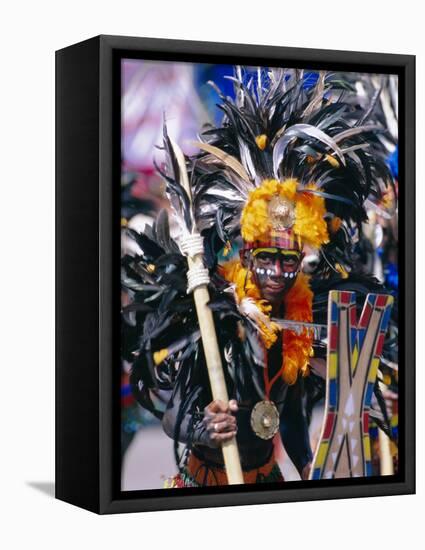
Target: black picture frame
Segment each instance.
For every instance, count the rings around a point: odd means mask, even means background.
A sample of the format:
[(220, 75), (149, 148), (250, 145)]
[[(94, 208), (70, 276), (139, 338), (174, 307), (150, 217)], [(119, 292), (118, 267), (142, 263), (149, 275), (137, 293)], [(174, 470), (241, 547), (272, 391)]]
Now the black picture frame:
[[(415, 56), (308, 49), (112, 36), (99, 36), (56, 52), (56, 498), (101, 514), (157, 510), (405, 494), (415, 493), (415, 128)], [(223, 488), (135, 491), (124, 493), (119, 490), (120, 448), (119, 435), (119, 345), (119, 240), (120, 120), (119, 111), (120, 89), (117, 74), (119, 62), (122, 57), (236, 64), (287, 66), (397, 74), (399, 78), (399, 164), (400, 198), (399, 209), (400, 321), (400, 473), (394, 476), (323, 481), (289, 482), (282, 488), (258, 486), (237, 486)]]

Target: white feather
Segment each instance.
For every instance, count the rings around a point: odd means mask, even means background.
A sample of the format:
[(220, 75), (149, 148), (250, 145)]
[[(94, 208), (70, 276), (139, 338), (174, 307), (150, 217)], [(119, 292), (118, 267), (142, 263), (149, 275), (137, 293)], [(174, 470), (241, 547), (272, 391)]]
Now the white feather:
[[(238, 307), (241, 314), (247, 317), (256, 323), (256, 325), (261, 322), (270, 329), (271, 323), (270, 318), (262, 312), (258, 306), (252, 298), (246, 297), (239, 302)], [(261, 329), (257, 326), (258, 330)]]

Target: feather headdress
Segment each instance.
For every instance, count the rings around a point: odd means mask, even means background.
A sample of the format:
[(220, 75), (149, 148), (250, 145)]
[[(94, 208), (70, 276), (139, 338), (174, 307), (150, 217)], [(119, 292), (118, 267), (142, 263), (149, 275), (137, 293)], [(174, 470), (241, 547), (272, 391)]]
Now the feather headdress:
[(367, 218), (365, 203), (368, 198), (374, 203), (394, 184), (385, 160), (386, 150), (380, 141), (387, 131), (374, 117), (375, 96), (371, 100), (371, 105), (362, 108), (352, 100), (356, 92), (349, 82), (337, 78), (336, 74), (321, 72), (314, 76), (315, 83), (311, 85), (312, 74), (297, 70), (272, 69), (255, 77), (238, 67), (232, 80), (235, 88), (235, 100), (225, 97), (214, 84), (222, 102), (217, 106), (225, 113), (221, 126), (206, 128), (197, 144), (202, 151), (192, 164), (191, 175), (198, 227), (208, 239), (213, 259), (222, 246), (241, 235), (245, 242), (255, 242), (273, 229), (273, 216), (269, 202), (278, 195), (282, 200), (279, 208), (286, 210), (287, 227), (292, 229), (296, 238), (316, 248), (322, 248), (323, 256), (322, 275), (336, 264), (348, 262), (347, 251), (351, 243), (351, 235)]

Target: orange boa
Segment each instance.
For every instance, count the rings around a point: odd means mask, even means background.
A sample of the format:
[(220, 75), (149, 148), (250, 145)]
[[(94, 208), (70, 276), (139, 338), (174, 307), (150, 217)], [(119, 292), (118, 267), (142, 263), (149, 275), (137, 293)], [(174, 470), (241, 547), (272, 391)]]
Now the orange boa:
[[(253, 279), (252, 273), (248, 269), (243, 267), (239, 261), (230, 261), (220, 267), (221, 275), (230, 283), (234, 284), (236, 296), (239, 306), (245, 298), (249, 298), (257, 306), (259, 313), (256, 322), (265, 348), (269, 349), (276, 340), (278, 331), (282, 329), (270, 320), (271, 305), (265, 300), (261, 298), (260, 292)], [(283, 332), (283, 355), (282, 376), (285, 382), (290, 385), (295, 384), (299, 371), (303, 377), (309, 374), (308, 361), (313, 354), (311, 330), (305, 329), (299, 334), (286, 328)], [(308, 283), (308, 278), (304, 273), (299, 273), (294, 284), (284, 297), (284, 303), (285, 319), (294, 321), (307, 322), (312, 322), (312, 308), (313, 294)]]

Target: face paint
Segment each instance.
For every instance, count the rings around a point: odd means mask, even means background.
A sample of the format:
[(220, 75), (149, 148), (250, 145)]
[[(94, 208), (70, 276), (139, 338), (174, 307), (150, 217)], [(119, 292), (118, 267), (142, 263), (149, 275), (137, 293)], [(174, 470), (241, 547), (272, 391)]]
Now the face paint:
[(262, 297), (272, 304), (280, 303), (284, 295), (294, 284), (301, 265), (302, 255), (299, 251), (270, 248), (260, 248), (254, 250), (252, 254), (252, 268), (254, 275), (255, 281), (260, 290)]

